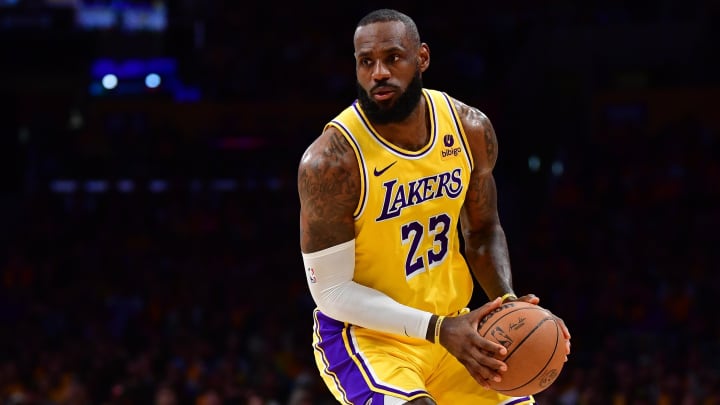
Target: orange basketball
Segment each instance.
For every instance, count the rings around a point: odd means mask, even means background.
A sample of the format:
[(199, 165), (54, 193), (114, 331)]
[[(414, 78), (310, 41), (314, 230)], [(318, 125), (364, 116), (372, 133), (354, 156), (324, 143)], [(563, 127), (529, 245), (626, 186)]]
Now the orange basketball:
[(489, 381), (490, 387), (498, 392), (511, 396), (525, 396), (539, 393), (549, 387), (559, 375), (563, 367), (565, 359), (565, 340), (560, 327), (551, 313), (540, 306), (520, 301), (507, 302), (483, 318), (479, 324), (478, 331), (484, 338), (498, 343), (506, 347), (507, 353), (502, 359), (507, 365), (508, 369), (502, 376), (502, 382)]

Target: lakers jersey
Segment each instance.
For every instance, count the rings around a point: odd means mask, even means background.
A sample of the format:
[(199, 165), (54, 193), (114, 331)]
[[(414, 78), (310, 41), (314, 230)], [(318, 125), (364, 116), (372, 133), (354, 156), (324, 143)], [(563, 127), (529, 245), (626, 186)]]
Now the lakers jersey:
[(354, 214), (355, 226), (355, 264), (354, 281), (383, 292), (400, 303), (437, 314), (446, 315), (462, 309), (469, 303), (473, 286), (472, 277), (464, 258), (460, 253), (457, 225), (467, 189), (473, 162), (466, 137), (454, 106), (447, 94), (425, 88), (423, 92), (430, 116), (430, 139), (424, 147), (416, 151), (405, 150), (390, 143), (376, 132), (357, 101), (327, 124), (339, 130), (354, 149), (359, 165), (361, 181), (361, 196)]

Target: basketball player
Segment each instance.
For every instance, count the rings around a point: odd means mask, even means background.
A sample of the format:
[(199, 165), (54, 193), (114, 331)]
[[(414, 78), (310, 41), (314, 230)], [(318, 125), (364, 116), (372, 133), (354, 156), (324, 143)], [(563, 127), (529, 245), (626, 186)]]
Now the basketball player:
[[(493, 170), (497, 155), (496, 133), (485, 114), (442, 92), (423, 88), (422, 74), (430, 64), (429, 46), (421, 42), (417, 28), (410, 16), (384, 8), (366, 15), (357, 25), (354, 36), (358, 99), (326, 125), (321, 135), (307, 148), (299, 164), (298, 185), (301, 207), (300, 219), (301, 247), (309, 288), (317, 307), (314, 313), (314, 353), (319, 372), (335, 398), (342, 404), (387, 405), (534, 404), (533, 397), (511, 398), (488, 389), (488, 381), (501, 379), (507, 366), (495, 357), (506, 354), (505, 347), (480, 337), (477, 330), (479, 320), (506, 300), (517, 298), (514, 294), (506, 240), (498, 218)], [(492, 301), (473, 311), (466, 310), (472, 294), (472, 273)], [(461, 254), (457, 222), (461, 224), (467, 262)], [(536, 304), (540, 301), (532, 294), (519, 299)], [(569, 353), (569, 331), (561, 321)]]

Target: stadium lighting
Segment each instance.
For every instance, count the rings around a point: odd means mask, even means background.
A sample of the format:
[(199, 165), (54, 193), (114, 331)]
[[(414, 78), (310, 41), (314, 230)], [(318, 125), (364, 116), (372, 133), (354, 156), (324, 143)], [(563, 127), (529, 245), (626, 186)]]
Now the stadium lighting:
[(105, 89), (110, 90), (114, 89), (117, 85), (118, 83), (118, 79), (116, 75), (112, 74), (107, 74), (102, 77), (102, 84)]
[(153, 89), (154, 89), (160, 86), (161, 82), (161, 78), (158, 74), (154, 73), (149, 73), (145, 78), (145, 84), (148, 88)]
[(539, 157), (536, 155), (531, 155), (528, 160), (528, 166), (530, 170), (530, 171), (535, 172), (539, 171), (541, 165), (541, 161)]

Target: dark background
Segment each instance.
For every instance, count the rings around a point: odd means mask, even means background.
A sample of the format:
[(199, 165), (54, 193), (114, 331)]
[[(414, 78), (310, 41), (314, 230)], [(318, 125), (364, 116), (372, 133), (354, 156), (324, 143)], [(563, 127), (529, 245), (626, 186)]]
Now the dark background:
[[(330, 404), (311, 357), (312, 307), (299, 254), (296, 168), (301, 154), (323, 125), (355, 98), (352, 36), (357, 20), (375, 7), (392, 6), (413, 16), (431, 50), (431, 67), (424, 77), (426, 87), (441, 89), (489, 114), (499, 138), (500, 152), (496, 173), (501, 217), (508, 237), (517, 293), (534, 293), (569, 325), (574, 350), (558, 381), (537, 397), (540, 404), (720, 404), (720, 326), (715, 308), (720, 284), (718, 241), (720, 187), (718, 5), (709, 0), (619, 2), (525, 1), (446, 3), (415, 1), (312, 4), (220, 1), (0, 1), (0, 156), (3, 162), (0, 231), (0, 404), (99, 404)], [(161, 85), (151, 90), (142, 83), (146, 73), (160, 73)], [(99, 80), (108, 72), (118, 75), (117, 88), (103, 89)], [(94, 10), (117, 18), (94, 29), (87, 24), (103, 20)], [(479, 288), (473, 306), (486, 301)]]

